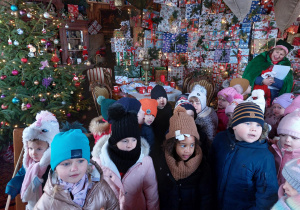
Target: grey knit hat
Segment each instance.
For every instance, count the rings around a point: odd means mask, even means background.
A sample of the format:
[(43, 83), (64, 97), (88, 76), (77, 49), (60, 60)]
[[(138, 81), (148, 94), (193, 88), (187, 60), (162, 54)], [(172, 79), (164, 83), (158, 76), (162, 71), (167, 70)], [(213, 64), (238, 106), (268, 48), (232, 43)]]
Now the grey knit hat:
[(284, 169), (283, 167), (282, 174), (283, 176), (290, 185), (299, 193), (300, 193), (300, 159), (298, 158), (299, 159), (294, 159), (285, 164)]

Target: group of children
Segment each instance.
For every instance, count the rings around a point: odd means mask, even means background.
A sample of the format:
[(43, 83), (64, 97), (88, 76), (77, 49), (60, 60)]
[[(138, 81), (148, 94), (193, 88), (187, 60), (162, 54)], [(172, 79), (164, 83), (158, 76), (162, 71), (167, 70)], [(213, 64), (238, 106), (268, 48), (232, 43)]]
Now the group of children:
[(237, 78), (230, 81), (230, 86), (218, 91), (218, 107), (217, 111), (208, 106), (205, 88), (196, 84), (191, 92), (179, 96), (173, 110), (168, 100), (166, 92), (162, 86), (156, 85), (151, 92), (151, 99), (122, 98), (118, 101), (98, 97), (102, 115), (92, 120), (89, 128), (95, 139), (95, 146), (90, 150), (88, 138), (78, 128), (60, 133), (57, 120), (49, 111), (43, 111), (37, 115), (35, 122), (23, 131), (24, 154), (23, 165), (18, 174), (7, 184), (6, 193), (14, 197), (20, 193), (23, 202), (28, 202), (27, 209), (173, 209), (291, 209), (297, 209), (300, 205), (300, 111), (300, 96), (296, 97), (290, 93), (275, 92), (269, 106), (264, 96), (256, 95), (258, 90), (251, 91), (252, 82), (244, 78)]

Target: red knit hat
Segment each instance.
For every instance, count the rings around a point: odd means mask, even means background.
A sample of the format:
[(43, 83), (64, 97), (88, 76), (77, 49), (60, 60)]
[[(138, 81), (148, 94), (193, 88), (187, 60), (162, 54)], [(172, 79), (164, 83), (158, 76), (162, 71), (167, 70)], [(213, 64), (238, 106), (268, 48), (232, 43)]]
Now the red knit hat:
[(157, 114), (157, 108), (158, 104), (157, 100), (153, 99), (143, 98), (145, 99), (141, 99), (140, 101), (142, 109), (145, 113), (145, 115), (153, 115), (155, 118)]

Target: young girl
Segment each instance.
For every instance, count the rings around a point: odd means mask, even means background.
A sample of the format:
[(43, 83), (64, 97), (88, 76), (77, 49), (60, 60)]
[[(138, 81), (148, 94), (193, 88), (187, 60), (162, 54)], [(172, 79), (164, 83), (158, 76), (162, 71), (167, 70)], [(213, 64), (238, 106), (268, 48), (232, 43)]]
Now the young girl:
[(298, 108), (300, 108), (300, 95), (296, 97), (290, 105), (286, 108), (284, 112), (284, 116), (290, 113), (291, 113)]
[(22, 168), (18, 171), (17, 175), (7, 184), (6, 191), (7, 194), (11, 195), (13, 200), (17, 194), (21, 193), (21, 198), (23, 202), (28, 202), (26, 209), (32, 209), (42, 194), (42, 187), (47, 179), (47, 174), (49, 170), (50, 160), (50, 145), (52, 141), (54, 136), (59, 132), (59, 124), (57, 120), (53, 115), (53, 114), (47, 111), (42, 111), (36, 115), (36, 121), (28, 127), (24, 129), (22, 138), (23, 142), (24, 152), (23, 160), (23, 164)]
[[(55, 136), (51, 145), (51, 170), (46, 184), (44, 189), (44, 193), (36, 205), (34, 209), (108, 209), (112, 210), (119, 209), (119, 204), (113, 192), (102, 176), (103, 174), (101, 168), (94, 161), (90, 160), (90, 150), (88, 138), (82, 132), (80, 129), (72, 129), (68, 131), (59, 133)], [(89, 165), (90, 162), (95, 166)]]
[(299, 209), (300, 205), (300, 159), (293, 159), (284, 166), (282, 173), (283, 176), (286, 180), (284, 184), (280, 186), (278, 193), (280, 199), (272, 208), (272, 210), (295, 210)]
[(148, 156), (149, 152), (149, 145), (146, 140), (140, 137), (139, 127), (137, 120), (137, 114), (132, 112), (126, 112), (122, 105), (115, 103), (108, 109), (109, 117), (112, 121), (112, 132), (110, 138), (104, 144), (99, 140), (95, 146), (94, 146), (92, 154), (94, 159), (99, 163), (104, 173), (104, 178), (109, 184), (119, 199), (121, 209), (135, 209), (144, 210), (149, 209), (154, 210), (159, 208), (156, 177), (151, 157)]
[(286, 93), (274, 99), (272, 103), (272, 107), (266, 109), (265, 118), (265, 122), (269, 124), (272, 128), (269, 134), (269, 138), (272, 139), (276, 136), (277, 136), (277, 128), (279, 123), (281, 119), (284, 115), (285, 110), (292, 102), (295, 97), (292, 93)]
[(166, 209), (183, 209), (187, 210), (206, 209), (210, 209), (211, 205), (211, 188), (210, 169), (204, 157), (203, 158), (201, 149), (199, 145), (199, 135), (193, 118), (187, 114), (185, 109), (179, 106), (175, 110), (173, 115), (170, 120), (170, 128), (163, 145), (163, 152), (157, 157), (156, 166), (155, 165), (157, 176), (161, 210)]
[(284, 177), (282, 175), (282, 170), (285, 164), (289, 161), (296, 158), (300, 158), (300, 110), (297, 110), (283, 117), (278, 126), (277, 131), (280, 137), (280, 140), (275, 143), (271, 145), (270, 150), (273, 154), (275, 158), (275, 163), (277, 171), (277, 176), (279, 185), (283, 184), (285, 181)]
[(225, 113), (228, 118), (228, 125), (227, 129), (231, 123), (233, 114), (235, 108), (238, 104), (243, 103), (243, 96), (241, 94), (237, 94), (234, 96), (234, 100), (226, 107), (225, 112)]

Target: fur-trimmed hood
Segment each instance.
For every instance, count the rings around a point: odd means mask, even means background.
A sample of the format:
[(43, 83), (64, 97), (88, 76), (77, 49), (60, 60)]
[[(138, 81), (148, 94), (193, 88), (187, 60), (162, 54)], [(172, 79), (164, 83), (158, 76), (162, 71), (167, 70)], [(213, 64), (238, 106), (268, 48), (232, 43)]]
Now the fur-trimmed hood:
[(110, 124), (106, 121), (102, 121), (104, 120), (103, 116), (101, 116), (93, 118), (91, 122), (90, 121), (89, 129), (93, 135), (100, 135), (104, 132), (109, 130), (110, 126)]

